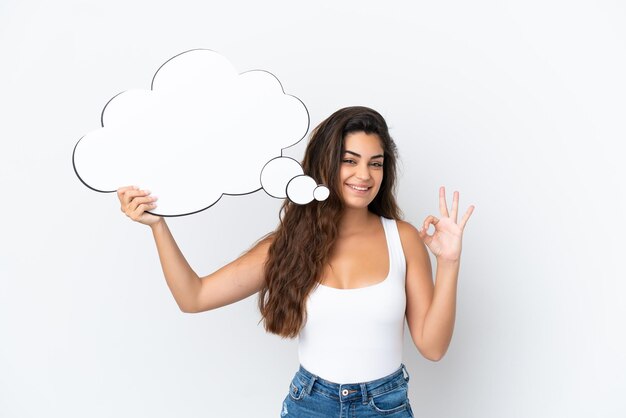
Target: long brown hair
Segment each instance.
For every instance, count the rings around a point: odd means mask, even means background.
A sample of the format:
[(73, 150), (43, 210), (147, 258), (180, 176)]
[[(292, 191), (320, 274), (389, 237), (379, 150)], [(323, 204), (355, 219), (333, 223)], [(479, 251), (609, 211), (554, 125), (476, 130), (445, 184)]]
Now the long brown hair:
[(339, 173), (345, 137), (348, 133), (361, 132), (379, 135), (384, 153), (383, 177), (379, 192), (367, 209), (373, 213), (391, 219), (401, 219), (401, 213), (395, 198), (397, 148), (389, 134), (386, 122), (379, 113), (367, 107), (355, 106), (338, 110), (318, 125), (312, 132), (305, 153), (302, 165), (305, 174), (328, 187), (331, 193), (325, 201), (313, 201), (305, 205), (298, 205), (286, 199), (281, 207), (280, 226), (270, 235), (275, 238), (269, 248), (265, 266), (265, 282), (259, 293), (258, 305), (266, 331), (287, 338), (295, 338), (306, 321), (306, 298), (318, 282), (336, 239), (343, 206), (340, 196)]

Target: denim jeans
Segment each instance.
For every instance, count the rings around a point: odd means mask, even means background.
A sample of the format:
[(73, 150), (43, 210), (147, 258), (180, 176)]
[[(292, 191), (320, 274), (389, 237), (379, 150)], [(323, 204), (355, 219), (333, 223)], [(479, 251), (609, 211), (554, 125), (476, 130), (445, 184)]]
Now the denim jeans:
[(400, 368), (395, 372), (389, 375), (372, 381), (359, 383), (339, 384), (325, 380), (313, 374), (300, 365), (289, 386), (289, 392), (283, 402), (281, 413), (281, 418), (365, 418), (387, 416), (391, 418), (414, 417), (408, 398), (408, 387), (409, 375), (403, 363)]

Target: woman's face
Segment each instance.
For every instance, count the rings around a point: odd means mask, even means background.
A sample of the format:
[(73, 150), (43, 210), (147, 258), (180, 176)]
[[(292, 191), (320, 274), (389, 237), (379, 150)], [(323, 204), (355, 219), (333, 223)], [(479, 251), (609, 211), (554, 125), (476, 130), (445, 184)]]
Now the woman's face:
[(353, 132), (345, 136), (344, 145), (339, 174), (342, 200), (347, 208), (367, 208), (377, 195), (383, 178), (383, 150), (379, 136), (375, 134), (368, 134), (364, 132)]

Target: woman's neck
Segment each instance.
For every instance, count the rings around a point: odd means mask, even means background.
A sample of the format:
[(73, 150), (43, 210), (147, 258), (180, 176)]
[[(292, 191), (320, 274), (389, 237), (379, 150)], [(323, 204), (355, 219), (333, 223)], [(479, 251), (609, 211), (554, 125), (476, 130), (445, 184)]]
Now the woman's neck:
[(362, 232), (370, 227), (373, 220), (378, 217), (371, 212), (369, 212), (367, 208), (361, 208), (359, 209), (344, 209), (338, 228), (340, 236), (347, 236), (357, 234)]

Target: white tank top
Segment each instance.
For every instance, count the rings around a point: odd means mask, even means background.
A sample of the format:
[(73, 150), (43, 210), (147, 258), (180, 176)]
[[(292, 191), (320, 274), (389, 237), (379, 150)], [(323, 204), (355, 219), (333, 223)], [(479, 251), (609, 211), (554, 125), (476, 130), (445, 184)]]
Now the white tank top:
[(397, 227), (396, 220), (381, 218), (387, 243), (390, 264), (387, 278), (381, 282), (364, 287), (352, 289), (339, 289), (319, 284), (311, 291), (306, 302), (307, 320), (298, 337), (298, 351), (300, 364), (307, 370), (323, 379), (340, 384), (366, 382), (389, 375), (401, 367), (406, 303), (405, 285), (406, 263)]

